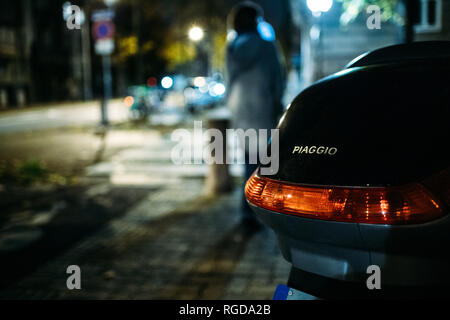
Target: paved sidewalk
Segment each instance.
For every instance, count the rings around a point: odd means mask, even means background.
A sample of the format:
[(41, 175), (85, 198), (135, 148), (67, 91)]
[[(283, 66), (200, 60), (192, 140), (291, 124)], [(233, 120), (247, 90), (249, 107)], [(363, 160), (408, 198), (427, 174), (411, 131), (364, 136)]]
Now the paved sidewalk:
[[(21, 132), (27, 132), (31, 130), (36, 130), (76, 126), (90, 126), (99, 124), (100, 114), (100, 101), (93, 100), (86, 102), (80, 102), (53, 104), (45, 105), (27, 108), (13, 109), (0, 112), (0, 135)], [(120, 123), (128, 120), (129, 112), (128, 108), (124, 106), (121, 99), (114, 99), (109, 101), (108, 108), (108, 118), (111, 123)]]
[[(180, 169), (170, 161), (170, 150), (173, 144), (168, 136), (156, 135), (154, 139), (148, 139), (139, 146), (125, 149), (107, 162), (97, 164), (87, 169), (87, 178), (92, 186), (86, 191), (86, 195), (93, 198), (103, 196), (103, 202), (109, 202), (108, 196), (115, 190), (139, 190), (148, 194), (141, 197), (122, 214), (110, 220), (94, 233), (83, 238), (59, 255), (49, 260), (29, 275), (0, 292), (0, 298), (5, 299), (271, 299), (277, 284), (287, 282), (289, 265), (281, 256), (273, 232), (267, 229), (254, 233), (246, 231), (240, 224), (239, 207), (242, 191), (237, 187), (232, 193), (214, 198), (203, 196), (204, 178), (208, 168), (204, 165), (187, 167)], [(82, 289), (70, 291), (66, 287), (66, 268), (70, 265), (80, 265), (82, 275)], [(234, 168), (235, 175), (239, 175), (239, 168)]]

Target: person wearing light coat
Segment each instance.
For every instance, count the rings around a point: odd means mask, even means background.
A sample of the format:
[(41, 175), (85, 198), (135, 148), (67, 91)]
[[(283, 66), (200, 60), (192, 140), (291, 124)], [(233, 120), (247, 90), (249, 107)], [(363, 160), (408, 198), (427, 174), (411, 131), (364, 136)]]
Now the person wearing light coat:
[[(257, 26), (263, 15), (262, 10), (258, 5), (250, 2), (245, 2), (233, 7), (228, 19), (234, 30), (235, 36), (228, 41), (226, 53), (227, 106), (230, 108), (232, 116), (232, 128), (237, 129), (255, 129), (258, 133), (260, 129), (274, 129), (283, 112), (282, 101), (283, 92), (285, 88), (285, 74), (276, 43), (272, 41), (264, 40), (258, 31)], [(240, 143), (246, 155), (245, 174), (246, 181), (258, 166), (254, 163), (249, 163), (249, 147)], [(242, 206), (242, 210), (244, 222), (255, 221), (244, 196)]]

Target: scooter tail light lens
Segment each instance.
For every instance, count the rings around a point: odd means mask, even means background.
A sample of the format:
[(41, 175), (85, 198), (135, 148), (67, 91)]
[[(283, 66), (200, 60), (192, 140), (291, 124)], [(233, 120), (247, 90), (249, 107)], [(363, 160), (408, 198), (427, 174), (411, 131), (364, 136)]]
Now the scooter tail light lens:
[(411, 224), (422, 223), (436, 219), (443, 216), (444, 212), (440, 204), (425, 187), (419, 184), (410, 184), (400, 187), (345, 187), (311, 186), (288, 183), (258, 176), (256, 171), (246, 184), (245, 193), (247, 200), (255, 206), (276, 212), (310, 218), (333, 221), (378, 224)]

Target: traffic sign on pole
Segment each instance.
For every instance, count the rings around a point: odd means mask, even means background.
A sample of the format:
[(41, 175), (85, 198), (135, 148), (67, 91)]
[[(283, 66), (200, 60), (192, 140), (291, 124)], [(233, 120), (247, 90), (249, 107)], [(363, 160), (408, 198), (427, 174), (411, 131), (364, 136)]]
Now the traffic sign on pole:
[(92, 35), (95, 41), (95, 52), (102, 56), (104, 95), (101, 104), (101, 123), (104, 127), (108, 125), (108, 101), (112, 95), (111, 57), (111, 55), (114, 50), (114, 35), (115, 27), (113, 22), (114, 14), (114, 10), (99, 10), (93, 12), (92, 17), (93, 24), (92, 31)]
[(114, 48), (114, 43), (113, 39), (115, 30), (114, 24), (112, 20), (114, 16), (114, 12), (111, 10), (98, 10), (100, 11), (95, 11), (92, 15), (93, 24), (92, 29), (92, 34), (95, 41), (95, 50), (97, 54), (102, 55), (109, 55), (113, 52)]

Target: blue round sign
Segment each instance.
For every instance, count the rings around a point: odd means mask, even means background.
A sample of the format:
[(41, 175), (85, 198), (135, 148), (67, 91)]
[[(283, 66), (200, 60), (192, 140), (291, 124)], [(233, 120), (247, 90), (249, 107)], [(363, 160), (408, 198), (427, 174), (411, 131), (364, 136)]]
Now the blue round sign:
[(95, 39), (97, 40), (99, 39), (112, 38), (114, 33), (114, 26), (111, 20), (104, 20), (102, 21), (96, 21), (93, 26), (93, 34)]

